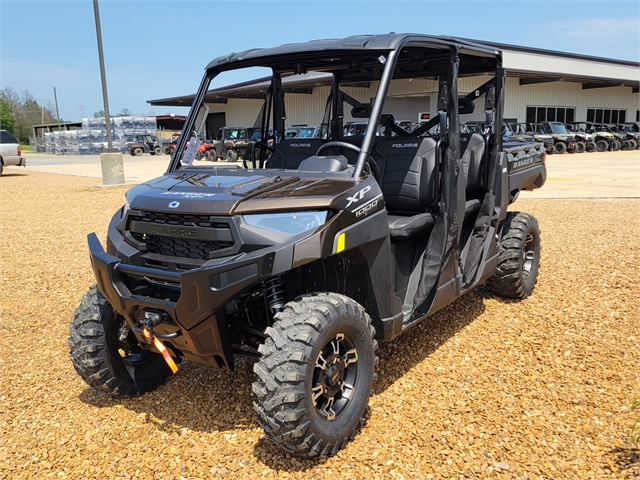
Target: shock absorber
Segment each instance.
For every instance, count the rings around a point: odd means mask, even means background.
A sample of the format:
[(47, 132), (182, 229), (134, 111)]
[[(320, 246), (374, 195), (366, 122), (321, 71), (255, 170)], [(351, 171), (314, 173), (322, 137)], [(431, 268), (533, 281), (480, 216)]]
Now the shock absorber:
[(272, 314), (280, 312), (284, 306), (284, 285), (281, 276), (275, 276), (266, 281), (265, 282), (265, 299), (267, 306)]

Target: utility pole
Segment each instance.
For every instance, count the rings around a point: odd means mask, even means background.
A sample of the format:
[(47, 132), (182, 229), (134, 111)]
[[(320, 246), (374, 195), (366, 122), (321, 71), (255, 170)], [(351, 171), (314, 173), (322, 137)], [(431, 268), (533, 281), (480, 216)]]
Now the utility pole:
[(44, 125), (44, 110), (45, 106), (44, 105), (44, 101), (50, 101), (50, 99), (42, 98), (35, 98), (35, 100), (40, 100), (41, 102), (41, 125)]
[(107, 133), (108, 147), (101, 155), (102, 176), (104, 185), (124, 184), (124, 177), (122, 153), (118, 150), (112, 148), (111, 125), (108, 105), (108, 101), (106, 77), (103, 54), (102, 39), (99, 12), (98, 0), (93, 0), (99, 58), (103, 94), (105, 117)]
[(84, 117), (83, 112), (84, 112), (84, 108), (82, 104), (82, 102), (81, 102), (78, 108), (79, 112), (80, 110), (81, 116), (81, 121)]
[(54, 96), (56, 109), (56, 113), (58, 120), (59, 131), (61, 131), (61, 121), (59, 113), (58, 104), (57, 100), (56, 87), (54, 86), (53, 88), (54, 92)]

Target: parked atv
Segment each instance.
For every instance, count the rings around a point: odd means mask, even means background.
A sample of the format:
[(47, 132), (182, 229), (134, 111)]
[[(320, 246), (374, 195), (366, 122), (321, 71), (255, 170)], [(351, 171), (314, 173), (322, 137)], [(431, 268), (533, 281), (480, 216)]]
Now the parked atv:
[(211, 154), (211, 160), (218, 159), (225, 159), (229, 162), (236, 162), (239, 157), (243, 157), (248, 146), (250, 137), (252, 133), (252, 129), (244, 127), (223, 127), (218, 130)]
[(597, 124), (593, 122), (571, 122), (579, 126), (580, 129), (592, 135), (593, 140), (596, 144), (596, 148), (598, 152), (602, 152), (610, 150), (615, 151), (616, 143), (614, 135), (606, 130), (601, 124)]
[(515, 139), (519, 140), (528, 141), (543, 142), (545, 150), (547, 154), (554, 154), (554, 141), (552, 136), (550, 135), (539, 133), (529, 124), (525, 123), (511, 123), (509, 125), (513, 134)]
[(587, 152), (590, 153), (595, 152), (597, 148), (592, 135), (578, 128), (577, 124), (567, 123), (566, 122), (565, 126), (568, 132), (574, 135), (576, 140), (576, 147), (578, 151), (577, 153)]
[(627, 130), (623, 128), (619, 128), (618, 124), (605, 124), (604, 127), (609, 132), (613, 133), (616, 139), (620, 144), (620, 150), (633, 150), (637, 148), (636, 136), (627, 132)]
[(148, 153), (152, 155), (159, 155), (163, 152), (160, 146), (150, 135), (137, 135), (135, 141), (129, 142), (125, 144), (127, 148), (132, 156), (140, 156), (144, 153)]
[[(378, 341), (388, 342), (483, 283), (500, 296), (522, 300), (533, 293), (538, 274), (542, 236), (536, 218), (530, 214), (510, 210), (520, 191), (540, 188), (546, 180), (545, 155), (542, 143), (503, 143), (501, 132), (460, 133), (460, 115), (474, 113), (474, 101), (483, 95), (486, 124), (502, 125), (506, 76), (497, 48), (457, 39), (414, 34), (367, 35), (250, 50), (217, 58), (208, 65), (166, 174), (128, 190), (125, 203), (109, 224), (106, 252), (94, 232), (87, 237), (95, 281), (75, 312), (68, 341), (71, 359), (78, 374), (93, 388), (116, 395), (138, 395), (158, 387), (184, 360), (232, 370), (240, 356), (254, 362), (253, 404), (266, 437), (294, 455), (317, 458), (335, 454), (352, 439), (363, 425), (378, 366)], [(188, 140), (200, 137), (210, 82), (223, 72), (260, 66), (273, 72), (264, 110), (259, 151), (250, 169), (224, 168), (201, 162), (194, 165), (195, 149), (186, 147)], [(410, 133), (395, 123), (392, 114), (383, 113), (388, 96), (409, 78), (438, 78), (437, 115)], [(333, 74), (333, 81), (324, 99), (311, 95), (287, 96), (282, 78), (301, 72)], [(285, 138), (286, 113), (296, 107), (323, 118), (328, 138)], [(351, 116), (370, 123), (363, 136), (343, 137), (344, 110), (351, 108)], [(355, 82), (371, 84), (374, 101), (361, 103), (343, 91)], [(459, 75), (469, 81), (475, 76), (478, 85), (465, 98), (458, 95)], [(273, 128), (275, 142), (270, 148), (268, 130)], [(429, 399), (429, 384), (419, 387)], [(438, 136), (426, 134), (438, 124)], [(384, 126), (385, 135), (375, 135)]]
[(565, 125), (559, 122), (545, 122), (547, 121), (534, 124), (531, 124), (534, 131), (540, 134), (551, 135), (554, 142), (554, 149), (553, 153), (557, 154), (561, 154), (566, 152), (571, 153), (577, 153), (575, 136), (567, 131)]
[[(617, 124), (618, 131), (625, 134), (627, 139), (632, 142), (632, 146), (632, 147), (636, 149), (640, 149), (640, 132), (634, 130), (633, 125), (629, 123), (623, 124)], [(636, 147), (633, 147), (634, 143)]]

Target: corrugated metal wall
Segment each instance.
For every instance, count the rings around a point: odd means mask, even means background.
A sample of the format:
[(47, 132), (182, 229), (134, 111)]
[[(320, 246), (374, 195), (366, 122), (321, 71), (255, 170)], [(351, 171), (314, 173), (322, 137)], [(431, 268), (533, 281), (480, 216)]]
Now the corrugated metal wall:
[(586, 121), (587, 108), (596, 107), (626, 109), (627, 113), (626, 119), (630, 120), (634, 117), (639, 105), (639, 95), (632, 93), (631, 87), (612, 87), (582, 90), (582, 83), (566, 82), (556, 82), (519, 86), (519, 78), (508, 78), (507, 82), (504, 117), (516, 118), (520, 121), (525, 121), (526, 106), (567, 106), (576, 108), (576, 121)]
[[(564, 81), (520, 86), (518, 78), (508, 77), (506, 86), (504, 118), (516, 118), (521, 122), (526, 121), (526, 106), (560, 106), (576, 108), (576, 121), (585, 121), (587, 108), (615, 108), (627, 110), (626, 120), (634, 120), (639, 107), (639, 95), (632, 93), (631, 87), (614, 87), (582, 90), (582, 84)], [(436, 114), (438, 85), (436, 81), (421, 79), (408, 79), (392, 83), (389, 94), (393, 99), (385, 109), (385, 113), (393, 113), (396, 119), (417, 121), (417, 112), (430, 111), (432, 116)], [(315, 87), (312, 94), (285, 94), (287, 125), (317, 125), (321, 123), (330, 87)], [(253, 126), (262, 105), (263, 100), (237, 99), (229, 99), (227, 104), (210, 104), (211, 112), (226, 112), (226, 125)], [(369, 88), (344, 87), (344, 91), (360, 101), (366, 102), (373, 98), (378, 87), (377, 82), (372, 82)], [(491, 77), (487, 76), (478, 76), (459, 79), (459, 93), (464, 96), (484, 83)], [(484, 102), (482, 98), (477, 102), (474, 114), (462, 116), (462, 121), (480, 120), (484, 119)], [(345, 122), (354, 120), (350, 114), (350, 108), (345, 108)]]

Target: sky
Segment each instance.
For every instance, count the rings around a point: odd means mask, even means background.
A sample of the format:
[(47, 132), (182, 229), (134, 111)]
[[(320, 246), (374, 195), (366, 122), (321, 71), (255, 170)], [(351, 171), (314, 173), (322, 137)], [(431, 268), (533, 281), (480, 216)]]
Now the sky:
[[(99, 0), (99, 4), (110, 113), (115, 114), (125, 108), (136, 114), (188, 113), (188, 109), (151, 106), (146, 101), (194, 93), (199, 85), (206, 65), (218, 56), (251, 48), (269, 47), (324, 38), (339, 38), (358, 34), (408, 32), (454, 36), (632, 61), (640, 61), (640, 4), (637, 0), (600, 2), (588, 0), (564, 1), (538, 0), (481, 1), (461, 2), (377, 0), (349, 1), (299, 0), (282, 2), (252, 1), (138, 1)], [(0, 0), (0, 88), (10, 87), (18, 92), (27, 90), (42, 102), (53, 102), (56, 87), (60, 116), (67, 121), (80, 121), (82, 110), (85, 117), (103, 109), (103, 104), (93, 4), (91, 0), (48, 1), (44, 2)], [(226, 73), (216, 78), (212, 86), (219, 87), (263, 76), (259, 71)]]

